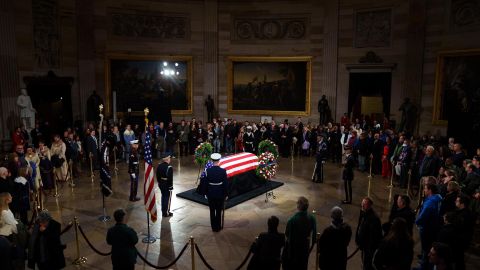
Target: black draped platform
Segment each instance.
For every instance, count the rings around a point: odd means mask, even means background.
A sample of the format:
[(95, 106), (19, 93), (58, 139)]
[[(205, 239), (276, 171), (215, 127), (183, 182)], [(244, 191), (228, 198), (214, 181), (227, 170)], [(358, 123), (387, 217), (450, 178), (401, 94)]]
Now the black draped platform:
[[(228, 187), (228, 199), (225, 208), (227, 209), (258, 196), (263, 195), (267, 192), (283, 185), (283, 182), (273, 181), (266, 181), (258, 177), (254, 171), (249, 171), (228, 179), (229, 184)], [(202, 195), (196, 193), (196, 188), (176, 194), (177, 197), (193, 201), (204, 205), (208, 205), (207, 199)]]

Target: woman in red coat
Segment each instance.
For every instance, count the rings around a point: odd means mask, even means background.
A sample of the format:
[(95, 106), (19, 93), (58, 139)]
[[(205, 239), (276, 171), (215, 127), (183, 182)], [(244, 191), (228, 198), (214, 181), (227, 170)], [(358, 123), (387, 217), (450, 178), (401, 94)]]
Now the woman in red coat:
[(12, 136), (13, 144), (13, 150), (14, 152), (17, 145), (23, 145), (25, 144), (25, 140), (24, 138), (20, 127), (17, 127), (15, 131)]
[(385, 178), (390, 178), (391, 176), (392, 170), (390, 160), (390, 152), (393, 151), (391, 143), (391, 138), (389, 137), (386, 138), (386, 143), (383, 150), (382, 163), (382, 177)]

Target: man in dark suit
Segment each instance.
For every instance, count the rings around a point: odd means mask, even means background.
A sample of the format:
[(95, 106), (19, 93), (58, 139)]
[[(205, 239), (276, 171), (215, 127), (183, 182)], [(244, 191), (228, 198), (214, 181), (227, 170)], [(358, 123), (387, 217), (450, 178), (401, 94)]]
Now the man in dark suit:
[(268, 232), (263, 232), (258, 236), (256, 241), (252, 245), (251, 249), (253, 256), (247, 268), (249, 270), (279, 270), (281, 262), (281, 250), (285, 244), (285, 236), (283, 233), (279, 233), (278, 230), (279, 219), (275, 216), (271, 216), (268, 220)]
[(111, 252), (111, 257), (113, 268), (113, 270), (131, 270), (135, 269), (136, 260), (137, 254), (135, 246), (138, 241), (138, 237), (136, 232), (131, 228), (125, 224), (125, 220), (124, 218), (126, 214), (123, 209), (117, 209), (114, 213), (114, 217), (116, 224), (108, 230), (106, 240), (108, 244), (112, 246)]
[(352, 202), (352, 182), (354, 178), (354, 174), (355, 160), (354, 156), (352, 154), (352, 150), (350, 146), (346, 146), (345, 149), (346, 160), (342, 174), (342, 178), (344, 182), (345, 198), (345, 200), (341, 203), (347, 204), (351, 204)]
[(373, 270), (372, 261), (375, 252), (382, 238), (382, 232), (381, 223), (380, 219), (373, 209), (373, 201), (367, 197), (362, 200), (361, 211), (355, 239), (357, 245), (362, 252), (363, 270)]
[(218, 153), (212, 153), (211, 158), (214, 163), (212, 167), (206, 170), (205, 177), (202, 179), (208, 183), (208, 190), (207, 195), (210, 211), (210, 218), (212, 231), (219, 232), (222, 228), (222, 212), (224, 208), (224, 204), (227, 197), (227, 190), (228, 186), (226, 170), (220, 167), (219, 167), (218, 163), (222, 156)]
[(93, 168), (91, 169), (97, 169), (99, 168), (98, 159), (99, 146), (97, 136), (96, 138), (96, 133), (94, 129), (93, 128), (90, 132), (90, 136), (87, 137), (86, 146), (87, 157), (92, 159), (92, 164)]
[(39, 215), (32, 231), (32, 234), (30, 238), (28, 258), (28, 267), (34, 269), (35, 269), (35, 265), (41, 270), (57, 270), (62, 269), (66, 266), (63, 251), (66, 245), (62, 245), (60, 237), (61, 227), (60, 223), (54, 220), (47, 211), (42, 211)]

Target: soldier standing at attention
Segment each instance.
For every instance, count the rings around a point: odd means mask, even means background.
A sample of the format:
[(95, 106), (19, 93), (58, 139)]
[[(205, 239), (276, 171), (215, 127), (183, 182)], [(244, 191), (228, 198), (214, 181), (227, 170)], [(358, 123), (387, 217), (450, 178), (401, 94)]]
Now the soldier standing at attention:
[(206, 170), (205, 180), (208, 184), (208, 190), (207, 195), (210, 211), (210, 218), (212, 231), (219, 232), (222, 228), (222, 211), (224, 210), (224, 206), (225, 200), (227, 196), (227, 190), (228, 186), (226, 169), (221, 168), (218, 164), (219, 160), (221, 159), (221, 155), (218, 153), (212, 153), (211, 158), (214, 163), (212, 167)]
[(323, 166), (327, 158), (328, 148), (328, 147), (324, 139), (325, 138), (325, 134), (321, 133), (317, 135), (317, 145), (316, 158), (316, 162), (313, 175), (312, 178), (312, 182), (321, 183), (324, 181)]
[(134, 140), (130, 141), (130, 154), (129, 159), (128, 172), (130, 175), (131, 184), (130, 189), (130, 195), (129, 200), (133, 202), (138, 201), (141, 199), (137, 197), (138, 183), (139, 169), (138, 146), (138, 140)]
[(161, 191), (161, 208), (163, 217), (170, 217), (174, 215), (170, 211), (171, 193), (173, 189), (173, 168), (170, 164), (171, 160), (171, 156), (167, 154), (162, 157), (162, 162), (157, 168), (156, 176), (157, 176), (158, 185)]

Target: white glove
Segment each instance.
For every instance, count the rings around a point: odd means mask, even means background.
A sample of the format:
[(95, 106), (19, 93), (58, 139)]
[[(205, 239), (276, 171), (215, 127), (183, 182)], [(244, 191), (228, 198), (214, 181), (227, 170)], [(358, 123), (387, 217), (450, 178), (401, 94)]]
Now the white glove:
[(132, 173), (131, 176), (133, 178), (135, 178), (135, 174)]

